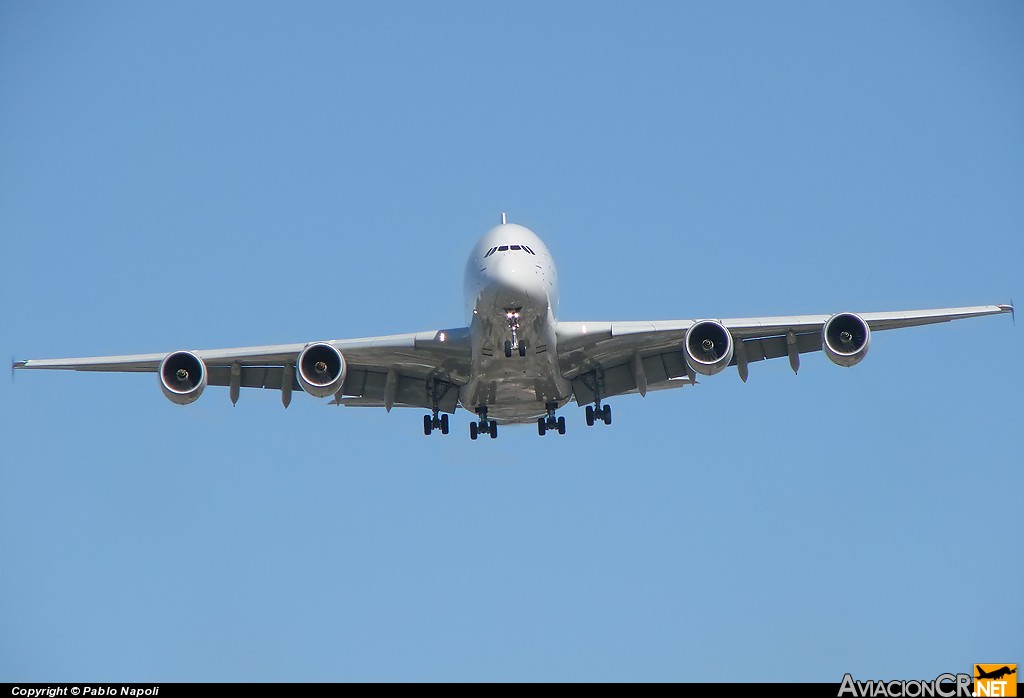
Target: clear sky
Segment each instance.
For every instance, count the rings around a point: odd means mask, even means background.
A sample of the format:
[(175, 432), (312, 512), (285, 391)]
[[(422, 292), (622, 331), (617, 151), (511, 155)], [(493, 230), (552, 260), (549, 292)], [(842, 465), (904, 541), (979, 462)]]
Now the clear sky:
[[(150, 352), (353, 337), (461, 326), (464, 258), (503, 210), (546, 240), (560, 268), (563, 320), (623, 320), (893, 310), (1024, 300), (1024, 5), (1018, 2), (436, 3), (80, 3), (0, 2), (0, 355), (21, 358)], [(448, 437), (421, 435), (421, 410), (342, 410), (300, 394), (285, 412), (275, 391), (244, 391), (235, 409), (221, 387), (185, 409), (163, 399), (152, 375), (25, 373), (0, 382), (0, 680), (684, 679), (817, 680), (930, 677), (978, 662), (1024, 662), (1020, 503), (1023, 484), (1021, 331), (1005, 316), (875, 335), (869, 358), (851, 370), (811, 354), (795, 378), (784, 360), (753, 365), (745, 386), (731, 370), (692, 388), (614, 399), (615, 425), (586, 429), (582, 409), (567, 407), (568, 435), (539, 439), (533, 427), (503, 429), (499, 439), (470, 442), (461, 409)]]

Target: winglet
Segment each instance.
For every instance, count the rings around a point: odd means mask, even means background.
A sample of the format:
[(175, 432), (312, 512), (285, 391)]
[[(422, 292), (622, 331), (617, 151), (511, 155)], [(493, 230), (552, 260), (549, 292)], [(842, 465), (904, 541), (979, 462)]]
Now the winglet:
[(11, 358), (11, 381), (13, 384), (15, 369), (21, 369), (26, 368), (29, 361), (27, 360), (15, 360), (13, 356)]
[(1015, 326), (1015, 309), (1012, 298), (1009, 304), (1002, 304), (998, 306), (1003, 312), (1010, 312), (1012, 321)]

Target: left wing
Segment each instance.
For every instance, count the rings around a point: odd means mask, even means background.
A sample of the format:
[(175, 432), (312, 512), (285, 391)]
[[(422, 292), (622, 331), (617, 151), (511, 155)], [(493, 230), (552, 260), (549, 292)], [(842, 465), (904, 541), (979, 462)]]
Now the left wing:
[[(468, 381), (470, 368), (470, 344), (468, 327), (415, 333), (324, 342), (341, 352), (347, 369), (345, 378), (335, 397), (335, 404), (379, 405), (390, 409), (393, 405), (430, 408), (435, 398), (441, 411), (453, 413), (457, 404), (458, 387)], [(204, 364), (208, 385), (231, 386), (232, 401), (237, 400), (240, 386), (281, 390), (286, 407), (292, 390), (303, 390), (302, 386), (295, 374), (295, 367), (301, 352), (313, 343), (288, 344), (191, 351)], [(168, 353), (58, 359), (36, 359), (14, 362), (13, 369), (45, 369), (110, 372), (157, 372)]]
[[(695, 325), (706, 321), (680, 320), (643, 322), (559, 322), (557, 331), (560, 364), (564, 376), (572, 381), (576, 400), (581, 405), (594, 401), (599, 392), (601, 398), (628, 393), (679, 387), (696, 383), (695, 371), (688, 365), (684, 348), (687, 332)], [(747, 363), (788, 356), (794, 371), (799, 369), (799, 354), (823, 350), (823, 327), (836, 315), (804, 315), (714, 320), (731, 334), (734, 351), (728, 365), (737, 367), (742, 379), (747, 380)], [(925, 310), (859, 313), (855, 316), (863, 320), (872, 332), (1013, 312), (1013, 305), (988, 305)]]

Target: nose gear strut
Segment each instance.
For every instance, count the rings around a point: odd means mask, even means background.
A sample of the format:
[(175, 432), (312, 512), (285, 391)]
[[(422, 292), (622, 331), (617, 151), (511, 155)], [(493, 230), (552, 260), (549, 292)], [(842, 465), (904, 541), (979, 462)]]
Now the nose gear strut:
[(547, 417), (538, 418), (537, 422), (539, 435), (544, 436), (548, 430), (556, 430), (561, 435), (566, 434), (566, 424), (564, 416), (556, 418), (555, 413), (557, 407), (557, 403), (546, 403), (545, 408), (547, 412)]
[(521, 308), (506, 308), (505, 314), (511, 335), (511, 340), (506, 340), (504, 348), (506, 358), (511, 358), (514, 351), (518, 351), (520, 357), (526, 357), (526, 348), (524, 344), (519, 341), (518, 333)]

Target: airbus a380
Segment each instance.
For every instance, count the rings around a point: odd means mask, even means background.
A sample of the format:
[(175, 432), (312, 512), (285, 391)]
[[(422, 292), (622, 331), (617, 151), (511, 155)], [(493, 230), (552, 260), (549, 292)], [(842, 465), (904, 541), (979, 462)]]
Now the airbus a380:
[(849, 367), (861, 362), (868, 350), (872, 332), (1012, 312), (1013, 305), (991, 305), (927, 310), (722, 319), (610, 322), (557, 321), (558, 285), (555, 263), (541, 239), (527, 228), (507, 222), (503, 213), (501, 224), (487, 232), (471, 251), (464, 276), (468, 326), (389, 336), (211, 350), (184, 350), (155, 354), (19, 361), (13, 368), (157, 373), (163, 395), (178, 405), (190, 404), (200, 397), (207, 385), (227, 386), (234, 405), (243, 386), (279, 390), (285, 408), (296, 390), (346, 406), (429, 409), (423, 420), (424, 433), (449, 432), (449, 417), (460, 405), (477, 416), (469, 425), (470, 438), (497, 437), (499, 424), (536, 422), (539, 435), (566, 432), (566, 420), (556, 412), (572, 400), (585, 407), (586, 424), (612, 424), (611, 407), (603, 401), (614, 396), (694, 385), (697, 375), (712, 376), (735, 364), (740, 378), (747, 381), (749, 363), (787, 356), (794, 373), (799, 368), (800, 354), (822, 350), (833, 363)]

